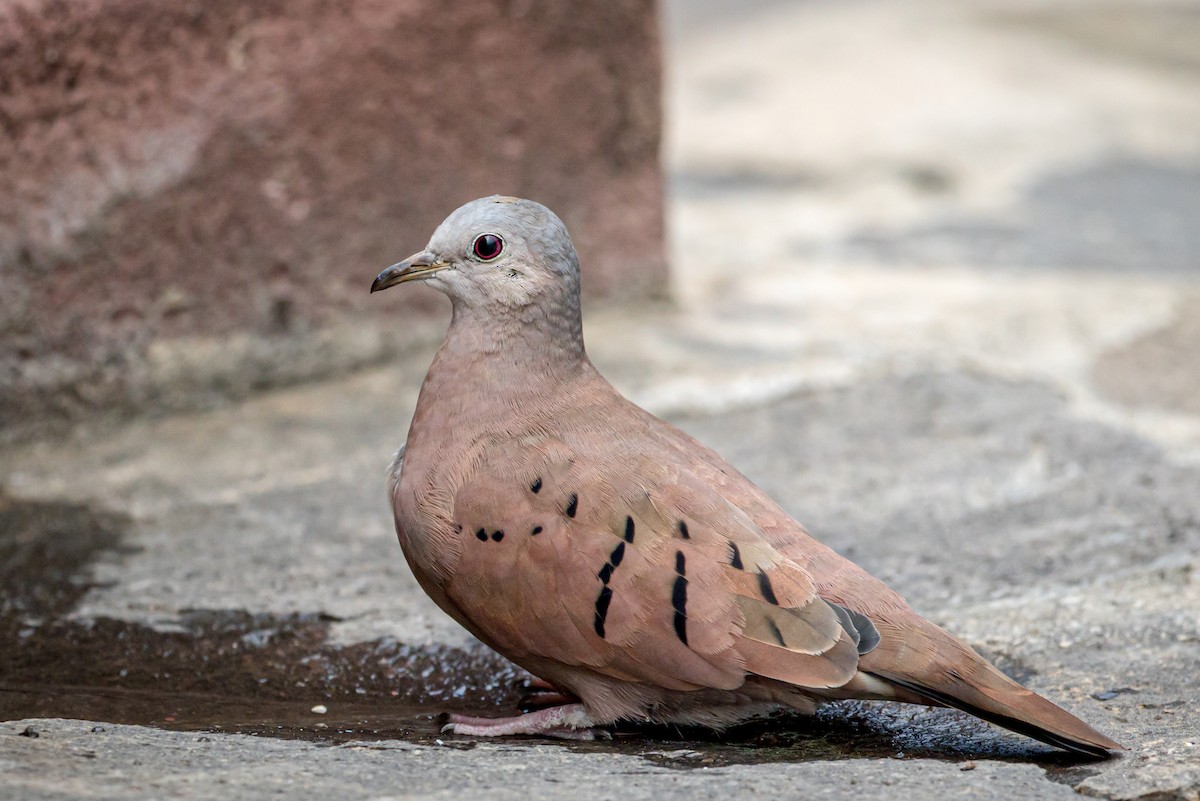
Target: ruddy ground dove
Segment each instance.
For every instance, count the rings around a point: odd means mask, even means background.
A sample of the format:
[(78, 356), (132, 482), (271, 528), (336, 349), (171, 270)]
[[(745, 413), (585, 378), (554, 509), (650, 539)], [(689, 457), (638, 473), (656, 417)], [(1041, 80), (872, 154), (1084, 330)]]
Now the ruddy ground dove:
[(487, 645), (578, 701), (498, 720), (451, 715), (450, 730), (469, 735), (537, 734), (588, 740), (598, 727), (624, 720), (723, 727), (785, 706), (810, 713), (823, 700), (880, 699), (954, 707), (1064, 749), (1100, 757), (1122, 747), (1060, 708), (1008, 678), (959, 640), (915, 613), (897, 593), (814, 538), (767, 495), (710, 449), (622, 397), (597, 371), (585, 353), (581, 324), (578, 257), (564, 225), (549, 209), (528, 200), (496, 196), (464, 204), (438, 227), (425, 250), (381, 272), (371, 291), (420, 280), (451, 298), (453, 321), (424, 381), (408, 437), (390, 472), (389, 487), (400, 543), (417, 580), (439, 606)]

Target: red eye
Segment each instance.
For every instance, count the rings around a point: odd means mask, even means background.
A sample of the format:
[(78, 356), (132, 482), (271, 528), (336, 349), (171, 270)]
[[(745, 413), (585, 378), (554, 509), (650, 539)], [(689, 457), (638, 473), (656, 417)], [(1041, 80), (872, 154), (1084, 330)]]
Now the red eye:
[(489, 261), (495, 259), (502, 253), (504, 242), (498, 235), (487, 233), (479, 236), (474, 240), (473, 247), (473, 251), (476, 257), (483, 261)]

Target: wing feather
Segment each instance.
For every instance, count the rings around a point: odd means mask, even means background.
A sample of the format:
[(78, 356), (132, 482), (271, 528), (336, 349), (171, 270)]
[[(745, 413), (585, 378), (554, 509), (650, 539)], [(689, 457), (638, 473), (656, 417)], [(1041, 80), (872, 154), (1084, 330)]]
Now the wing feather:
[(693, 472), (643, 461), (621, 466), (582, 461), (559, 439), (528, 437), (484, 449), (475, 470), (456, 493), (452, 510), (462, 555), (444, 589), (491, 645), (517, 661), (529, 657), (585, 667), (602, 675), (677, 690), (708, 688), (736, 689), (751, 673), (816, 689), (844, 685), (857, 672), (857, 641), (837, 610), (820, 597), (809, 573), (771, 546), (751, 517)]

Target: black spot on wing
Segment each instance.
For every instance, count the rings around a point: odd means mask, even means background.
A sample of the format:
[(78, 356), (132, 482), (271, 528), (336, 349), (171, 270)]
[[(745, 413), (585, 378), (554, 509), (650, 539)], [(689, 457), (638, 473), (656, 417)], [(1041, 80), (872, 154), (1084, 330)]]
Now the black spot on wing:
[(675, 568), (677, 575), (673, 585), (672, 594), (672, 605), (674, 613), (673, 621), (675, 633), (683, 644), (687, 646), (687, 618), (686, 614), (688, 581), (685, 576), (686, 562), (685, 557), (682, 551), (676, 551)]
[(672, 606), (675, 612), (679, 615), (686, 615), (687, 593), (687, 579), (683, 576), (677, 576), (673, 586), (672, 597)]
[(632, 517), (628, 516), (626, 520), (624, 532), (624, 540), (629, 543), (633, 543), (635, 534), (635, 524)]
[(488, 537), (486, 532), (482, 527), (475, 532), (475, 537), (481, 541), (486, 541)]
[(614, 549), (610, 555), (609, 561), (614, 568), (618, 567), (623, 559), (625, 548), (625, 543), (621, 541)]
[(678, 523), (678, 531), (682, 539), (690, 539), (690, 535), (688, 527), (685, 521), (680, 520)]
[(730, 541), (728, 544), (730, 549), (729, 564), (736, 569), (743, 570), (744, 566), (741, 558), (740, 551), (736, 543)]
[(597, 574), (603, 585), (595, 605), (595, 613), (594, 628), (598, 636), (605, 637), (605, 625), (607, 612), (612, 598), (612, 590), (608, 585), (616, 568), (620, 565), (623, 559), (625, 547), (625, 542), (621, 541), (611, 553), (609, 559), (603, 566)]
[(543, 531), (543, 527), (539, 525), (534, 527), (531, 531), (531, 537), (541, 533)]
[(764, 571), (760, 568), (758, 574), (758, 580), (760, 593), (764, 599), (769, 603), (775, 605), (779, 604), (778, 600), (775, 594), (769, 578)]
[(620, 564), (623, 559), (625, 543), (621, 541), (610, 555), (609, 560), (601, 569), (597, 575), (604, 584), (608, 584), (611, 578), (613, 572)]
[(566, 515), (571, 518), (575, 518), (578, 507), (578, 496), (576, 493), (572, 493), (569, 497), (569, 501), (565, 511)]
[(687, 621), (686, 612), (688, 580), (683, 576), (677, 576), (674, 583), (672, 595), (672, 604), (674, 612), (674, 629), (677, 636), (683, 644), (687, 646)]
[(504, 536), (504, 532), (501, 530), (495, 530), (491, 536), (492, 540), (498, 542), (502, 540)]
[[(686, 646), (688, 642), (687, 637), (686, 617), (685, 613), (676, 611), (673, 619), (675, 633), (680, 641)], [(686, 581), (686, 579), (679, 579), (682, 581)]]
[(595, 604), (595, 610), (594, 629), (597, 635), (604, 639), (605, 636), (605, 625), (608, 609), (611, 602), (612, 595), (612, 591), (608, 586), (604, 586), (601, 590)]
[(540, 477), (536, 477), (530, 486), (530, 491), (536, 495), (541, 490), (542, 486), (542, 480)]
[(780, 646), (787, 647), (787, 645), (781, 631), (775, 622), (768, 617), (766, 621), (774, 638)]

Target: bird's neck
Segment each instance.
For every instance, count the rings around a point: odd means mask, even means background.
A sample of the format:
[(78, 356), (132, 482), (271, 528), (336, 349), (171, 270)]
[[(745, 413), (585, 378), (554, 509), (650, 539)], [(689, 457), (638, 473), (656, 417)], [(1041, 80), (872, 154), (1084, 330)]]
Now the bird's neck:
[(452, 319), (443, 345), (438, 354), (439, 359), (453, 362), (473, 371), (503, 365), (506, 379), (515, 381), (522, 378), (565, 376), (576, 371), (586, 359), (578, 298), (574, 297), (550, 303), (533, 303), (517, 306), (477, 306), (458, 301), (454, 302)]
[[(563, 390), (595, 374), (584, 349), (578, 301), (571, 303), (542, 304), (519, 307), (485, 308), (455, 302), (447, 335), (431, 366), (418, 404), (417, 418), (430, 416), (468, 428), (488, 426), (490, 414), (508, 415), (512, 408), (536, 409), (552, 406)], [(430, 405), (432, 397), (437, 399), (437, 410)]]

